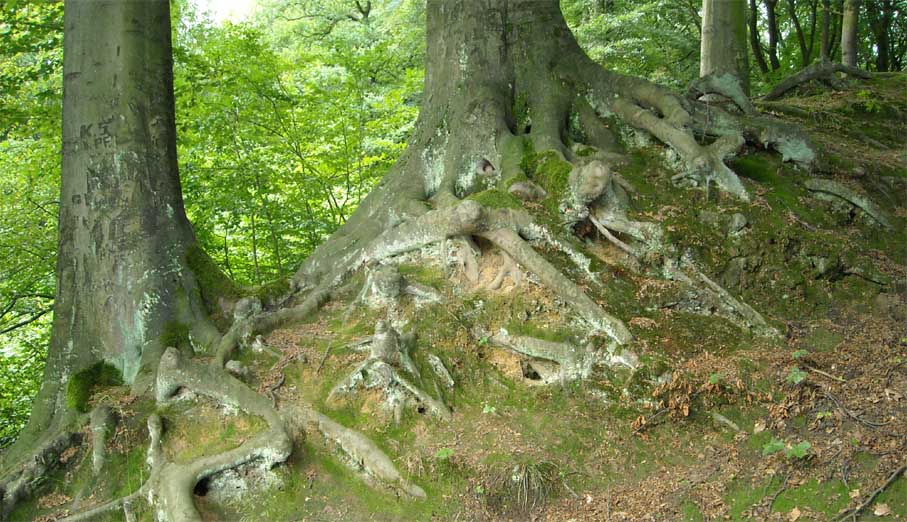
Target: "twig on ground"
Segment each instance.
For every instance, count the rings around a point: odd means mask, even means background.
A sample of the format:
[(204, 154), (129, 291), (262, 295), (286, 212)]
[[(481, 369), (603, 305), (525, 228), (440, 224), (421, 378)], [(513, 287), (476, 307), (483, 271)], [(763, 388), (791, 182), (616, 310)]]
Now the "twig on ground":
[(329, 343), (324, 353), (316, 370), (316, 375), (320, 373), (329, 355), (332, 348), (333, 343)]
[(774, 504), (779, 495), (786, 490), (787, 486), (790, 476), (790, 472), (788, 472), (783, 479), (781, 487), (771, 495), (768, 499), (767, 507), (766, 508), (768, 513), (771, 513)]
[(885, 483), (874, 491), (860, 504), (855, 508), (846, 511), (835, 520), (839, 522), (849, 517), (853, 520), (855, 520), (859, 514), (872, 504), (876, 497), (890, 486), (902, 475), (907, 471), (907, 465), (902, 465), (892, 473), (889, 476)]
[(890, 421), (881, 423), (864, 419), (849, 410), (830, 392), (826, 390), (823, 390), (823, 395), (834, 403), (836, 407), (853, 420), (857, 422), (873, 429), (877, 429), (890, 423)]
[(844, 379), (833, 375), (809, 365), (805, 365), (807, 369), (813, 372), (826, 377), (842, 383), (848, 382)]

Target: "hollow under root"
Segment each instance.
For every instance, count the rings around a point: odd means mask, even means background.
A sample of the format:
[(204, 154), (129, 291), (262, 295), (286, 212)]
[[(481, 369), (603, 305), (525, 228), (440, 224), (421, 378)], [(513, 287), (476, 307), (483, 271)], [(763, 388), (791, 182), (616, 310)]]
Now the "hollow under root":
[(693, 81), (689, 88), (689, 94), (691, 98), (697, 99), (703, 95), (716, 94), (724, 97), (730, 100), (745, 114), (753, 114), (757, 111), (749, 98), (744, 91), (742, 84), (733, 74), (726, 73), (721, 75), (710, 74), (699, 78)]
[(226, 405), (232, 405), (250, 414), (262, 416), (268, 424), (268, 429), (257, 434), (236, 448), (184, 464), (166, 462), (161, 465), (159, 488), (154, 492), (159, 500), (158, 507), (165, 520), (177, 522), (194, 522), (202, 520), (193, 502), (193, 489), (199, 481), (217, 473), (254, 461), (267, 468), (286, 460), (292, 451), (292, 441), (280, 416), (265, 397), (256, 393), (242, 382), (218, 368), (182, 358), (176, 349), (168, 348), (161, 359), (156, 386), (156, 397), (159, 403), (165, 402), (182, 387), (208, 396)]
[(365, 361), (361, 363), (343, 380), (334, 387), (329, 394), (328, 401), (333, 401), (344, 395), (349, 395), (360, 389), (379, 390), (384, 394), (386, 408), (393, 414), (394, 421), (399, 423), (404, 407), (425, 407), (435, 416), (444, 420), (450, 420), (451, 412), (445, 404), (427, 394), (403, 375), (400, 370), (410, 374), (413, 378), (421, 380), (419, 373), (409, 354), (409, 347), (414, 340), (408, 336), (401, 336), (384, 321), (378, 321), (369, 348), (369, 355)]

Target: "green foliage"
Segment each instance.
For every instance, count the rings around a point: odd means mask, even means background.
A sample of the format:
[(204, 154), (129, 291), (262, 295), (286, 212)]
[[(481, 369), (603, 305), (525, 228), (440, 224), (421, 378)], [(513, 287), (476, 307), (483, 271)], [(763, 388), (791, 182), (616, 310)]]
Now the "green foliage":
[(786, 445), (782, 440), (773, 437), (772, 439), (764, 444), (762, 448), (762, 456), (768, 456), (774, 454), (785, 449)]
[(881, 105), (878, 99), (876, 99), (872, 92), (864, 89), (857, 92), (856, 94), (857, 98), (861, 100), (864, 110), (869, 113), (880, 113), (882, 109)]
[(454, 450), (447, 447), (443, 447), (436, 451), (435, 455), (435, 459), (441, 462), (449, 462), (450, 458), (454, 455)]
[(122, 385), (122, 378), (118, 369), (105, 362), (99, 362), (94, 365), (75, 374), (67, 381), (66, 392), (66, 407), (85, 413), (88, 409), (88, 402), (91, 396), (98, 387)]
[(803, 349), (798, 349), (800, 350), (797, 350), (792, 353), (792, 357), (795, 359), (799, 359), (806, 356), (809, 352), (808, 351)]
[(789, 458), (803, 459), (808, 456), (811, 445), (808, 441), (802, 441), (785, 449), (785, 456)]
[(800, 384), (808, 376), (807, 372), (803, 371), (798, 367), (792, 367), (789, 372), (786, 378), (786, 381), (795, 385)]

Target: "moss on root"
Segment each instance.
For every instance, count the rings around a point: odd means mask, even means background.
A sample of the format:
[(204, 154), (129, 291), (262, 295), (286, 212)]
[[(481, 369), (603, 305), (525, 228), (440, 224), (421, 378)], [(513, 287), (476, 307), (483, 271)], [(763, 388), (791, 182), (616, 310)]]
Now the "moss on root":
[(511, 194), (501, 190), (492, 189), (486, 190), (470, 195), (467, 199), (473, 200), (478, 202), (487, 208), (502, 209), (522, 209), (522, 205), (521, 201)]
[(75, 374), (69, 379), (66, 389), (66, 403), (68, 407), (83, 413), (88, 411), (88, 402), (91, 396), (98, 387), (113, 386), (121, 385), (123, 381), (119, 370), (106, 362), (99, 362), (94, 365)]
[(200, 288), (203, 299), (209, 314), (215, 315), (217, 311), (219, 298), (239, 298), (242, 293), (239, 288), (217, 265), (214, 261), (203, 249), (196, 245), (192, 245), (188, 249), (186, 255), (187, 264), (194, 274)]

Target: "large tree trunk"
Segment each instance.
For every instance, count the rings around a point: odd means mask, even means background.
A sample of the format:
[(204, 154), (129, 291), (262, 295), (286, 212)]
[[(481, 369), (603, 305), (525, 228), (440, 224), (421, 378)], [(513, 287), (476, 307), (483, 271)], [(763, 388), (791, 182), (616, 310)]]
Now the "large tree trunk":
[(822, 0), (821, 23), (820, 50), (820, 60), (823, 62), (827, 62), (831, 60), (831, 0)]
[(847, 66), (853, 67), (857, 67), (857, 38), (859, 19), (860, 0), (844, 0), (844, 6), (841, 39), (842, 63)]
[[(745, 199), (746, 192), (719, 156), (734, 153), (730, 143), (741, 138), (742, 126), (719, 128), (729, 115), (708, 120), (716, 124), (704, 133), (725, 137), (713, 146), (698, 145), (688, 127), (699, 128), (702, 109), (647, 81), (608, 72), (590, 60), (578, 45), (562, 17), (557, 0), (479, 0), (457, 4), (438, 0), (428, 2), (428, 47), (423, 105), (411, 142), (400, 160), (339, 230), (307, 259), (294, 278), (295, 287), (306, 292), (338, 284), (349, 272), (366, 263), (451, 236), (473, 234), (499, 225), (494, 218), (461, 209), (459, 214), (449, 209), (471, 194), (493, 188), (507, 192), (509, 179), (521, 175), (520, 161), (526, 145), (538, 152), (549, 151), (577, 165), (586, 161), (576, 157), (570, 146), (590, 145), (608, 154), (619, 149), (603, 118), (615, 118), (668, 144), (679, 154), (690, 177), (717, 183), (722, 189)], [(573, 144), (566, 128), (573, 115), (581, 122), (587, 143)], [(413, 224), (437, 222), (439, 212), (451, 212), (446, 226)], [(784, 155), (789, 159), (811, 161), (811, 146), (806, 146), (808, 159)], [(741, 3), (739, 22), (744, 23)], [(780, 142), (770, 145), (785, 148)]]
[(55, 314), (45, 376), (29, 423), (16, 446), (33, 445), (35, 436), (60, 431), (76, 412), (65, 404), (65, 389), (71, 380), (81, 378), (78, 373), (102, 361), (118, 369), (126, 383), (149, 384), (163, 347), (161, 339), (164, 329), (175, 324), (191, 326), (192, 339), (201, 345), (214, 341), (216, 332), (207, 320), (198, 285), (186, 262), (188, 250), (195, 247), (195, 237), (185, 214), (179, 182), (176, 157), (169, 1), (71, 0), (65, 6), (63, 153)]
[(746, 47), (747, 23), (747, 8), (745, 0), (703, 0), (703, 10), (700, 67), (700, 76), (714, 75), (719, 76), (730, 74), (738, 80), (745, 93), (749, 93), (749, 68), (748, 51)]

